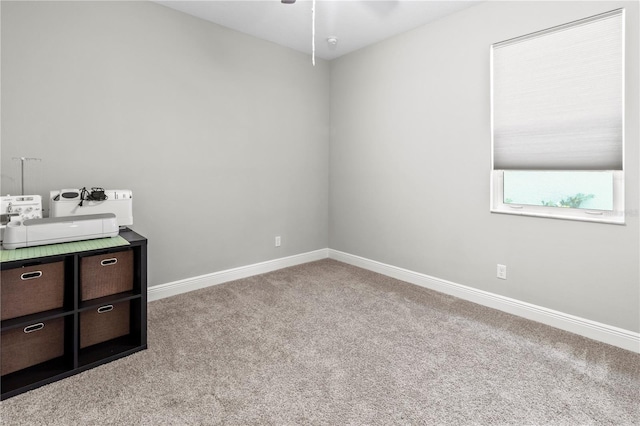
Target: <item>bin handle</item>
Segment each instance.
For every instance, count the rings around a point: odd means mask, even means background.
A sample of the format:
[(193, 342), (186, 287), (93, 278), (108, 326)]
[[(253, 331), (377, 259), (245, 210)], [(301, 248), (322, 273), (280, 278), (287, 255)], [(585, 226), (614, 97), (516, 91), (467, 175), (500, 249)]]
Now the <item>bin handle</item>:
[(108, 312), (113, 310), (113, 305), (104, 305), (106, 306), (99, 307), (97, 310), (97, 311), (99, 314)]
[(117, 258), (111, 258), (109, 259), (105, 259), (100, 262), (101, 264), (101, 266), (106, 266), (115, 265), (117, 262)]
[(22, 280), (27, 280), (40, 278), (43, 274), (42, 271), (33, 271), (31, 272), (26, 272), (20, 275), (21, 279)]
[(29, 333), (40, 330), (44, 328), (44, 323), (41, 322), (41, 323), (34, 324), (26, 327), (23, 329), (24, 333)]

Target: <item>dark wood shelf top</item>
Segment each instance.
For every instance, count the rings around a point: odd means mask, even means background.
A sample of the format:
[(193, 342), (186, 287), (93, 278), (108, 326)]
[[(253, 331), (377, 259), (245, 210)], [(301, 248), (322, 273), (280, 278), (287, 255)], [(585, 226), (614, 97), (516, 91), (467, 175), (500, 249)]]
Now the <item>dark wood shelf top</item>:
[(134, 245), (138, 245), (143, 244), (147, 242), (147, 239), (129, 228), (123, 228), (125, 229), (121, 229), (119, 235), (125, 239), (131, 244)]

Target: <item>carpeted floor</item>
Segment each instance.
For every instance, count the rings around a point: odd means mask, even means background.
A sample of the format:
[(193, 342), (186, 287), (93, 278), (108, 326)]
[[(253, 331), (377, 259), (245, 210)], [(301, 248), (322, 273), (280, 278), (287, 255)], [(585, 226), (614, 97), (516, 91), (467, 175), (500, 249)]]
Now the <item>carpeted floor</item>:
[(322, 260), (149, 303), (149, 349), (131, 356), (1, 402), (2, 425), (97, 425), (284, 424), (521, 425), (525, 424), (588, 425), (640, 425), (640, 355), (600, 343), (331, 260)]

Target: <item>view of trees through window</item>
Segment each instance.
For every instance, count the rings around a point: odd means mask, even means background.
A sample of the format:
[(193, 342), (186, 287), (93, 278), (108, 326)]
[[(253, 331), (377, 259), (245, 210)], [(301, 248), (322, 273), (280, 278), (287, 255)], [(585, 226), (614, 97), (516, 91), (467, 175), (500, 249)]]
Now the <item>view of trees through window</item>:
[(520, 171), (512, 170), (504, 172), (504, 203), (509, 204), (534, 205), (553, 207), (579, 208), (594, 210), (613, 210), (613, 173), (605, 171)]

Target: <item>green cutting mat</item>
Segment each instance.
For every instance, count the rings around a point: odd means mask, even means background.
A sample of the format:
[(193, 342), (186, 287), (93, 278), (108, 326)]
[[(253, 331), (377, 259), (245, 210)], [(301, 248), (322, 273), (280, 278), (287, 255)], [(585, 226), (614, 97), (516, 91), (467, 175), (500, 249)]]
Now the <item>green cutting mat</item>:
[(121, 246), (129, 245), (128, 241), (120, 236), (112, 237), (91, 240), (54, 244), (41, 246), (21, 248), (13, 250), (0, 250), (0, 262), (5, 262), (57, 255), (67, 254), (75, 252), (116, 247)]

